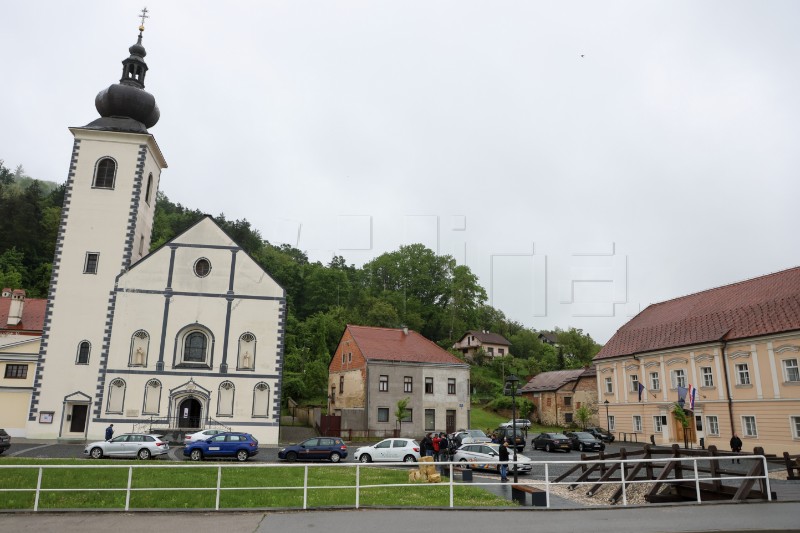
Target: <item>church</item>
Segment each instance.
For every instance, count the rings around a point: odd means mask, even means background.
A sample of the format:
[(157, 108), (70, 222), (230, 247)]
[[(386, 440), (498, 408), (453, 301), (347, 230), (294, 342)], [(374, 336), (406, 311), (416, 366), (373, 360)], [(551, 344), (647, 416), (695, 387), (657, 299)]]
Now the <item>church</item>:
[(147, 71), (142, 24), (136, 41), (123, 63), (121, 80), (98, 93), (94, 103), (101, 117), (82, 127), (70, 127), (74, 140), (48, 298), (25, 427), (26, 438), (88, 441), (103, 438), (105, 428), (112, 423), (117, 431), (192, 432), (208, 426), (251, 433), (264, 445), (278, 444), (281, 375), (286, 308), (285, 291), (208, 216), (149, 254), (157, 191), (167, 161), (150, 130), (159, 120), (160, 112), (152, 95), (144, 90)]

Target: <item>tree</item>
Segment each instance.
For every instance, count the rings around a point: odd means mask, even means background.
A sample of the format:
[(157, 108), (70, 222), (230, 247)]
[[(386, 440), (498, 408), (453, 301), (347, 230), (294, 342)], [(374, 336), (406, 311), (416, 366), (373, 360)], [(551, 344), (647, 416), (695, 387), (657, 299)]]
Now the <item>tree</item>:
[(689, 416), (683, 408), (679, 403), (675, 403), (673, 407), (672, 412), (673, 416), (683, 429), (684, 439), (684, 447), (688, 449), (688, 437), (687, 430), (690, 424)]
[(586, 427), (593, 414), (591, 409), (584, 404), (580, 407), (576, 409), (574, 414), (575, 418), (578, 422), (581, 428), (585, 430)]
[(402, 427), (402, 423), (408, 416), (408, 409), (407, 407), (410, 399), (411, 398), (407, 397), (397, 401), (395, 415), (400, 430)]

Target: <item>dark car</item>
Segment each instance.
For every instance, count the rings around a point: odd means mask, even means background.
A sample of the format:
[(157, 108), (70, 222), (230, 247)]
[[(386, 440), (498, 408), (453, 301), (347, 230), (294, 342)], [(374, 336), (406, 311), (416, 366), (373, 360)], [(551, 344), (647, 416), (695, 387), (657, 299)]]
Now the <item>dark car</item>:
[(347, 457), (347, 447), (341, 438), (327, 437), (314, 437), (306, 440), (300, 443), (287, 446), (279, 450), (278, 454), (278, 458), (293, 462), (299, 460), (329, 460), (335, 463)]
[(605, 442), (610, 443), (615, 440), (614, 435), (607, 430), (599, 427), (591, 427), (584, 430), (591, 434), (596, 438)]
[(11, 444), (11, 437), (4, 429), (0, 429), (0, 454), (9, 448)]
[(233, 457), (242, 462), (258, 453), (258, 442), (251, 434), (234, 432), (224, 432), (216, 435), (208, 439), (192, 442), (183, 449), (183, 455), (188, 457), (194, 461), (199, 461), (207, 457)]
[(605, 448), (605, 444), (590, 433), (586, 432), (566, 432), (565, 434), (570, 440), (572, 445), (572, 449), (582, 451), (580, 452), (589, 451), (603, 451)]
[(551, 452), (558, 450), (563, 450), (566, 452), (570, 452), (572, 448), (572, 444), (569, 438), (563, 434), (559, 433), (542, 433), (532, 439), (532, 446), (535, 450), (542, 449)]
[(524, 450), (526, 444), (525, 439), (528, 433), (519, 426), (516, 427), (516, 433), (514, 433), (514, 428), (510, 427), (499, 427), (494, 432), (498, 443), (502, 443), (505, 438), (509, 442), (509, 446), (511, 446), (513, 442), (518, 452)]

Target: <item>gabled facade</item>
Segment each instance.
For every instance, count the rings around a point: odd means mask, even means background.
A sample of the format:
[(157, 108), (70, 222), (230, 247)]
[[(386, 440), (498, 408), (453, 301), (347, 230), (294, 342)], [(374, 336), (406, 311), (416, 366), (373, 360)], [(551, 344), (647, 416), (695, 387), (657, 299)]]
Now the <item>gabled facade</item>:
[(459, 351), (468, 359), (472, 359), (478, 350), (482, 349), (488, 358), (501, 357), (509, 354), (510, 342), (501, 335), (484, 330), (482, 331), (472, 330), (464, 334), (460, 340), (453, 345), (453, 348)]
[(579, 423), (575, 415), (575, 411), (585, 405), (593, 413), (592, 418), (588, 421), (588, 425), (595, 425), (597, 421), (597, 386), (595, 368), (577, 369), (544, 372), (535, 376), (524, 386), (520, 390), (521, 395), (531, 401), (536, 407), (535, 416), (545, 425), (568, 426)]
[[(426, 431), (454, 431), (459, 428), (469, 427), (469, 366), (418, 333), (407, 329), (394, 329), (347, 325), (329, 367), (329, 411), (342, 417), (342, 429), (390, 434), (397, 429), (404, 436), (420, 437)], [(399, 425), (395, 416), (397, 402), (408, 397), (409, 418)]]
[[(735, 431), (743, 441), (746, 452), (760, 445), (769, 453), (800, 453), (800, 273), (800, 267), (682, 297), (649, 306), (621, 328), (594, 358), (598, 379), (598, 394), (601, 402), (608, 401), (609, 413), (608, 424), (614, 432), (637, 433), (639, 441), (653, 438), (657, 444), (683, 443), (685, 439), (697, 446), (702, 438), (705, 446), (713, 444), (722, 449), (729, 449), (729, 440)], [(673, 407), (682, 395), (692, 423), (685, 433), (672, 414)], [(692, 407), (690, 397), (692, 388), (696, 390)]]

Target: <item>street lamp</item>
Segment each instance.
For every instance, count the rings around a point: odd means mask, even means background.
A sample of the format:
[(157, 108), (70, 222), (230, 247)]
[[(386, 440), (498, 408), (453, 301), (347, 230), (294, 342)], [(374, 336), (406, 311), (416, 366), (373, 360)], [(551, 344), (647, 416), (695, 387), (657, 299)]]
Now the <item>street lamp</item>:
[(604, 402), (606, 408), (607, 414), (607, 429), (609, 432), (610, 433), (611, 432), (610, 425), (609, 406), (609, 402), (610, 403), (607, 398)]
[(516, 432), (516, 405), (515, 398), (517, 391), (517, 386), (520, 379), (513, 374), (510, 374), (506, 379), (505, 383), (507, 391), (510, 387), (510, 393), (512, 401), (512, 439), (513, 453), (514, 471), (513, 469), (514, 483), (518, 484), (517, 459)]

